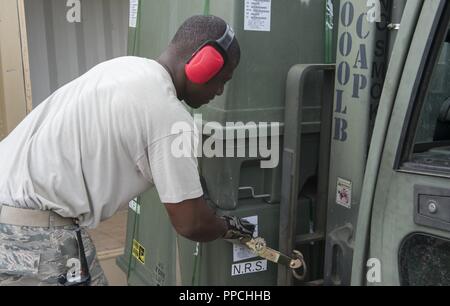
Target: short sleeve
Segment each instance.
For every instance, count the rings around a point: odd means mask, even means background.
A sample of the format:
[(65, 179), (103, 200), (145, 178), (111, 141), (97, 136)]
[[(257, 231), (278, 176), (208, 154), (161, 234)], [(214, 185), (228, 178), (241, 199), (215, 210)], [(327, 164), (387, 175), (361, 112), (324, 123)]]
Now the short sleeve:
[(184, 132), (182, 133), (168, 136), (156, 141), (149, 146), (148, 151), (148, 156), (152, 178), (158, 192), (160, 198), (163, 203), (179, 203), (185, 200), (194, 199), (203, 195), (203, 191), (201, 185), (199, 176), (197, 159), (193, 153), (191, 143), (193, 132)]

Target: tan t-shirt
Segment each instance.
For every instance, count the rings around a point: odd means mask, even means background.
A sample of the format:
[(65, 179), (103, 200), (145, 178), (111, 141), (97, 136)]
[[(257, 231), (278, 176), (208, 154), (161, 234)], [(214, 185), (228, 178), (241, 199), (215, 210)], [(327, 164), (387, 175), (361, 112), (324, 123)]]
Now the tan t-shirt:
[[(65, 217), (79, 217), (82, 226), (95, 227), (101, 221), (113, 215), (121, 204), (125, 204), (155, 184), (162, 203), (178, 203), (184, 200), (200, 197), (203, 193), (200, 182), (195, 157), (176, 158), (171, 151), (174, 138), (193, 133), (194, 125), (192, 117), (177, 98), (175, 88), (168, 72), (155, 61), (134, 57), (121, 57), (98, 65), (82, 76), (58, 90), (36, 108), (7, 138), (0, 142), (0, 202), (12, 206), (31, 209), (52, 210)], [(173, 131), (173, 125), (184, 121), (193, 130), (178, 133)]]

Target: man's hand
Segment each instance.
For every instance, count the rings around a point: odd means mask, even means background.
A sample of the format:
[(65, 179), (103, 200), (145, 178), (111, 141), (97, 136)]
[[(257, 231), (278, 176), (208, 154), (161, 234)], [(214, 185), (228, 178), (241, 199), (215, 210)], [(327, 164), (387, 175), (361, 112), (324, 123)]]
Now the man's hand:
[(227, 226), (227, 230), (222, 239), (229, 239), (231, 240), (243, 238), (253, 238), (253, 234), (255, 229), (255, 225), (245, 220), (235, 216), (222, 216), (221, 218), (225, 220)]

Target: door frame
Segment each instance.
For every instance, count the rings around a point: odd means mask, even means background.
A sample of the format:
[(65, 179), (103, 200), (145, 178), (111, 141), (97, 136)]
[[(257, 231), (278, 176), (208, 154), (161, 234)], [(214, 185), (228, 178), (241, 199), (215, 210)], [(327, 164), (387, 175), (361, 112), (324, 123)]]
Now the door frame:
[[(411, 107), (414, 103), (425, 66), (424, 55), (430, 50), (431, 42), (427, 39), (437, 26), (435, 17), (440, 15), (444, 8), (446, 1), (408, 1), (405, 10), (397, 40), (387, 74), (370, 148), (364, 181), (355, 240), (355, 250), (352, 268), (352, 285), (367, 285), (366, 273), (370, 270), (369, 259), (376, 256), (373, 250), (382, 250), (382, 244), (377, 236), (377, 231), (383, 230), (383, 215), (387, 208), (380, 200), (387, 197), (386, 191), (389, 187), (389, 181), (396, 175), (408, 175), (397, 170), (395, 164), (402, 149), (398, 145), (405, 135), (411, 113)], [(391, 280), (388, 284), (399, 284)], [(384, 191), (380, 195), (380, 190)]]

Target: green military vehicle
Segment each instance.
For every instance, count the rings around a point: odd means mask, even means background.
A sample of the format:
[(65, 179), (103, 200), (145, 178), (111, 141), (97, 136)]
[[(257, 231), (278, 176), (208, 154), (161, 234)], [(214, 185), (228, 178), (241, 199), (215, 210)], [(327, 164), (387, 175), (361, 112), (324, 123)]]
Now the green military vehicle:
[[(170, 1), (146, 0), (132, 3), (135, 20), (130, 25), (129, 53), (154, 58), (164, 49), (180, 24), (191, 15), (205, 13), (219, 16), (230, 22), (241, 44), (242, 52), (241, 64), (223, 95), (209, 105), (192, 113), (205, 124), (212, 121), (224, 127), (211, 135), (207, 129), (202, 129), (204, 144), (212, 138), (222, 142), (226, 152), (242, 149), (251, 152), (261, 141), (261, 126), (269, 123), (272, 138), (270, 150), (279, 160), (276, 167), (261, 168), (261, 161), (267, 161), (268, 155), (199, 158), (200, 170), (209, 190), (208, 202), (220, 215), (229, 214), (247, 218), (257, 224), (258, 236), (263, 237), (268, 246), (288, 256), (302, 253), (302, 267), (294, 270), (285, 263), (277, 264), (242, 247), (222, 240), (206, 244), (197, 244), (176, 235), (155, 190), (149, 191), (130, 204), (125, 255), (117, 259), (117, 263), (128, 275), (129, 285), (209, 285), (230, 286), (293, 285), (450, 285), (450, 36), (449, 31), (450, 3), (445, 0), (373, 0), (309, 1), (209, 0)], [(230, 126), (228, 122), (242, 122)]]

